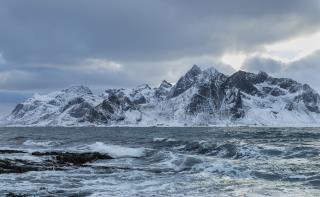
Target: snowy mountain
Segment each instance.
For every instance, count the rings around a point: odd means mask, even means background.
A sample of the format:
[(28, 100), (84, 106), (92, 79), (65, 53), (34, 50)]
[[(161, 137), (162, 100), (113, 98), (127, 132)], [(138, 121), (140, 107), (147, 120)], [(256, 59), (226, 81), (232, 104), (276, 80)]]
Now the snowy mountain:
[(45, 95), (36, 95), (22, 103), (18, 104), (12, 112), (2, 120), (3, 124), (10, 126), (28, 125), (33, 126), (122, 126), (127, 125), (134, 126), (191, 126), (214, 125), (222, 126), (227, 125), (250, 125), (283, 126), (320, 125), (320, 95), (306, 84), (301, 84), (291, 79), (281, 78), (274, 78), (263, 72), (256, 74), (240, 71), (228, 76), (212, 68), (202, 70), (195, 65), (173, 85), (164, 80), (159, 87), (152, 88), (148, 85), (142, 85), (132, 89), (106, 89), (103, 94), (95, 95), (89, 88), (82, 86), (76, 86)]

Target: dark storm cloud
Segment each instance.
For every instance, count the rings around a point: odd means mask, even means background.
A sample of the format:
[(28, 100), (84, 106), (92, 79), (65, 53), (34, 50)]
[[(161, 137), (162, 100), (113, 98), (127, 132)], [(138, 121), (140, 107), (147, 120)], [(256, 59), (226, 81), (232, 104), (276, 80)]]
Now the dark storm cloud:
[(269, 73), (274, 76), (279, 77), (292, 78), (302, 83), (308, 83), (311, 87), (315, 89), (320, 93), (320, 80), (319, 76), (320, 70), (320, 50), (319, 50), (301, 59), (288, 63), (284, 63), (276, 59), (255, 56), (255, 57), (247, 59), (243, 64), (242, 69), (252, 72), (265, 71)]
[[(313, 0), (304, 1), (298, 0), (225, 0), (221, 1), (209, 0), (196, 1), (192, 0), (105, 0), (67, 0), (44, 1), (40, 0), (1, 0), (0, 8), (0, 89), (24, 90), (33, 89), (53, 89), (78, 84), (103, 87), (116, 86), (133, 86), (143, 82), (157, 84), (163, 79), (168, 79), (173, 82), (194, 63), (209, 65), (216, 62), (209, 58), (200, 59), (204, 56), (214, 58), (226, 52), (254, 51), (259, 49), (264, 43), (271, 43), (291, 37), (316, 31), (319, 27), (320, 22), (319, 1)], [(101, 60), (108, 62), (101, 68), (95, 66), (90, 59)], [(226, 65), (217, 64), (220, 70), (230, 72), (232, 69)], [(107, 67), (113, 62), (122, 65), (121, 69), (115, 69)]]
[(284, 0), (280, 1), (276, 0), (263, 1), (249, 0), (236, 1), (232, 0), (222, 1), (202, 0), (204, 1), (184, 0), (138, 0), (134, 1), (122, 0), (65, 1), (59, 0), (53, 1), (31, 0), (23, 1), (5, 0), (0, 2), (0, 49), (8, 63), (17, 64), (34, 64), (38, 63), (45, 64), (76, 64), (84, 58), (105, 58), (116, 61), (135, 60), (139, 61), (178, 58), (182, 56), (194, 56), (204, 54), (219, 54), (227, 50), (248, 50), (256, 48), (264, 43), (271, 42), (313, 30), (319, 27), (320, 15), (318, 1)]

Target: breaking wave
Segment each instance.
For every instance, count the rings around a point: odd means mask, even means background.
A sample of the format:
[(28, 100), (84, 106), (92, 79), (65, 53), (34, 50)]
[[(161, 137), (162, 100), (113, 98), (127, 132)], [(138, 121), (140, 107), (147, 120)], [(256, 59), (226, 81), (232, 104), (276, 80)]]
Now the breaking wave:
[(9, 136), (0, 140), (0, 172), (15, 172), (2, 177), (0, 184), (0, 193), (33, 194), (40, 196), (144, 196), (212, 196), (251, 196), (292, 196), (318, 196), (320, 183), (319, 164), (320, 136), (305, 134), (305, 130), (298, 134), (291, 134), (286, 131), (274, 132), (272, 128), (265, 132), (256, 132), (250, 128), (246, 133), (236, 132), (204, 131), (197, 129), (191, 132), (182, 133), (183, 129), (176, 128), (166, 131), (161, 128), (152, 128), (159, 132), (150, 132), (150, 127), (141, 133), (141, 128), (135, 133), (126, 129), (119, 131), (115, 128), (96, 130), (91, 128), (77, 133), (50, 133), (50, 137), (44, 139), (41, 131), (33, 137), (25, 134), (13, 135), (8, 131)]
[(22, 143), (22, 144), (26, 146), (31, 146), (46, 147), (51, 147), (55, 146), (60, 145), (60, 143), (56, 141), (44, 140), (27, 140)]
[(81, 151), (97, 152), (107, 154), (115, 158), (131, 157), (136, 158), (145, 156), (145, 148), (133, 148), (122, 146), (110, 144), (106, 144), (102, 142), (95, 142), (95, 143), (83, 146), (80, 146), (76, 147), (76, 150)]

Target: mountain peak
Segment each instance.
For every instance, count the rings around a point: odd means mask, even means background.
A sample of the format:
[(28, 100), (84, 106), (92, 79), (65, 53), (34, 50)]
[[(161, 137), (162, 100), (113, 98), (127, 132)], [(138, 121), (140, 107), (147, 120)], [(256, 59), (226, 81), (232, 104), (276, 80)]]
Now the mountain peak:
[(142, 85), (138, 85), (135, 89), (136, 90), (145, 90), (145, 89), (149, 90), (152, 88), (147, 84), (140, 84)]
[(195, 64), (173, 87), (169, 82), (163, 80), (159, 87), (153, 88), (145, 84), (131, 90), (117, 89), (106, 90), (106, 94), (101, 97), (91, 93), (90, 89), (84, 86), (73, 86), (63, 90), (29, 99), (18, 105), (9, 116), (5, 117), (5, 125), (42, 125), (55, 126), (108, 125), (176, 125), (180, 125), (227, 124), (231, 123), (240, 124), (257, 124), (267, 125), (282, 124), (313, 123), (320, 124), (320, 96), (310, 86), (301, 84), (291, 79), (279, 78), (273, 78), (263, 71), (257, 74), (243, 71), (239, 71), (228, 77), (212, 67), (202, 70)]
[(184, 76), (180, 78), (173, 88), (172, 88), (170, 92), (169, 97), (175, 97), (179, 95), (188, 89), (196, 82), (198, 77), (202, 72), (202, 71), (197, 65), (193, 65), (193, 66)]
[(80, 94), (78, 93), (85, 94), (92, 94), (92, 92), (88, 87), (81, 85), (74, 85), (76, 86), (72, 86), (68, 88), (62, 90), (62, 92), (69, 93), (75, 93)]
[(192, 73), (200, 73), (202, 70), (201, 71), (200, 67), (198, 67), (195, 63), (187, 73), (191, 72)]
[(163, 80), (159, 87), (160, 88), (171, 88), (172, 86), (173, 85), (165, 80)]

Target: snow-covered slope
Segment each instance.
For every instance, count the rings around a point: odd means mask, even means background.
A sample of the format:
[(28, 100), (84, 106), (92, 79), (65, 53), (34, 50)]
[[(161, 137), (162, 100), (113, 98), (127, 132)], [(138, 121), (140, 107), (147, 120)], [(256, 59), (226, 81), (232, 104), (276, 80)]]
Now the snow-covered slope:
[(228, 125), (254, 125), (277, 126), (320, 125), (320, 96), (312, 88), (305, 84), (301, 84), (291, 79), (279, 78), (274, 78), (263, 72), (256, 74), (239, 71), (230, 76), (227, 76), (213, 68), (202, 70), (195, 64), (186, 74), (179, 79), (175, 85), (163, 81), (159, 87), (152, 88), (148, 85), (142, 85), (132, 89), (107, 89), (100, 95), (94, 95), (89, 88), (82, 86), (76, 86), (46, 95), (36, 95), (22, 103), (18, 104), (11, 114), (5, 117), (2, 122), (7, 125), (54, 126), (120, 126), (124, 125), (139, 126), (175, 126)]

